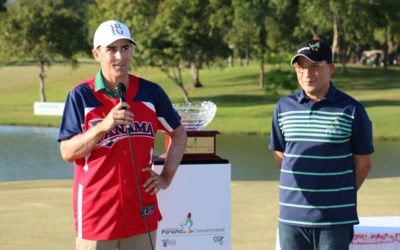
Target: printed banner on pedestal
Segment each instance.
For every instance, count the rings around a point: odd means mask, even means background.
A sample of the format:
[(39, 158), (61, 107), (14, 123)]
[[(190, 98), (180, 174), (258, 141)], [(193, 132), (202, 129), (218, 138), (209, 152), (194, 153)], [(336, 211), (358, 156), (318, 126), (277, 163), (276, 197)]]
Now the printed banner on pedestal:
[[(228, 250), (231, 246), (230, 215), (231, 217), (230, 196), (231, 164), (191, 164), (189, 165), (180, 165), (171, 185), (167, 190), (161, 190), (158, 194), (158, 199), (159, 205), (163, 219), (160, 223), (158, 228), (156, 249), (193, 250), (215, 249)], [(162, 165), (154, 165), (155, 172), (161, 172)]]

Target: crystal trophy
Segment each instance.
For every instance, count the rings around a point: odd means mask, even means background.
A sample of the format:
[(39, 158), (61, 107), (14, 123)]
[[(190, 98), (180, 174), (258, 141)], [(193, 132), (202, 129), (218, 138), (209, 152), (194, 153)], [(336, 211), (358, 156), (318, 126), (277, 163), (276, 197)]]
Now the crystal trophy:
[[(217, 108), (216, 104), (210, 101), (204, 101), (202, 102), (197, 102), (173, 104), (175, 109), (181, 117), (181, 123), (187, 133), (187, 142), (183, 158), (183, 161), (206, 162), (206, 161), (221, 160), (220, 156), (216, 156), (216, 134), (220, 133), (215, 130), (207, 130), (203, 128), (210, 124), (216, 114)], [(170, 142), (170, 138), (166, 133), (165, 138), (165, 154), (168, 150)], [(166, 155), (164, 154), (161, 158)]]

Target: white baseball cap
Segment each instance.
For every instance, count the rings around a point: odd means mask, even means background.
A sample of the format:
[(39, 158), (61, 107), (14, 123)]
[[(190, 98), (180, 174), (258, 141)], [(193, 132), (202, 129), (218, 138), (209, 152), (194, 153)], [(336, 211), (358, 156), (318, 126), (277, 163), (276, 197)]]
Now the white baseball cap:
[(114, 20), (108, 20), (108, 21), (101, 23), (98, 27), (94, 35), (93, 44), (93, 49), (97, 49), (100, 46), (104, 46), (104, 47), (109, 45), (115, 41), (121, 39), (125, 39), (130, 40), (136, 46), (136, 42), (131, 38), (130, 32), (127, 26), (124, 24), (118, 21)]

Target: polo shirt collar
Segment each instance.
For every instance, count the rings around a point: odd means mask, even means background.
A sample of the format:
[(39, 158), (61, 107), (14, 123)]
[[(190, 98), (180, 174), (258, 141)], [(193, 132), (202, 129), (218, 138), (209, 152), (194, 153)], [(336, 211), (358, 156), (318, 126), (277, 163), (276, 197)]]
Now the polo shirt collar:
[(299, 100), (296, 100), (300, 103), (302, 103), (310, 100), (308, 96), (305, 93), (303, 89), (302, 90), (298, 92), (297, 99)]
[[(332, 103), (334, 103), (336, 94), (336, 88), (332, 82), (330, 82), (330, 87), (328, 93), (320, 100), (326, 100)], [(306, 102), (312, 100), (305, 94), (304, 90), (300, 90), (297, 97), (297, 101), (300, 103)]]
[(96, 76), (95, 81), (95, 91), (97, 92), (101, 90), (103, 90), (103, 91), (108, 97), (113, 98), (117, 98), (117, 97), (116, 93), (108, 88), (107, 87), (102, 76), (101, 69), (100, 69)]

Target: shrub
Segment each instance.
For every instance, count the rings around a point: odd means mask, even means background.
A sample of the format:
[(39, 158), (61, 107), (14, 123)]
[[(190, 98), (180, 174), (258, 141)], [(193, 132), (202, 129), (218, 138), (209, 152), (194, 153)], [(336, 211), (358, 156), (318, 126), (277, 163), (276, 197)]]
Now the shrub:
[(298, 87), (297, 78), (295, 72), (291, 70), (275, 69), (273, 69), (266, 74), (266, 79), (265, 90), (266, 94), (270, 94), (277, 95), (279, 90), (288, 90), (293, 91)]

